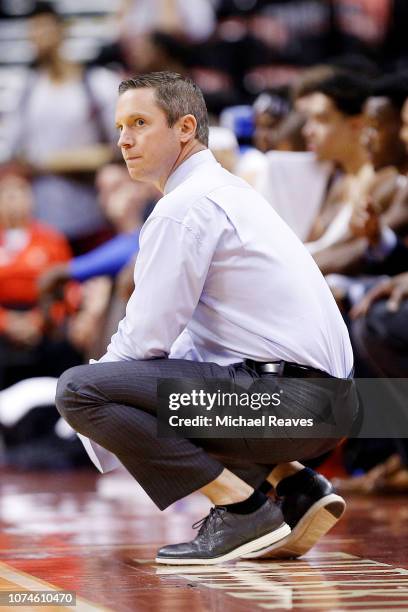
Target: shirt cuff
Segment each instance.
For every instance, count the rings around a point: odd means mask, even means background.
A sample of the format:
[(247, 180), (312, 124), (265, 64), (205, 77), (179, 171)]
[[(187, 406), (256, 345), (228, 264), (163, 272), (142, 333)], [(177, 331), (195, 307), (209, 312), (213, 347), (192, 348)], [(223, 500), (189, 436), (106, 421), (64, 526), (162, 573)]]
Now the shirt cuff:
[(387, 257), (394, 249), (396, 245), (398, 240), (396, 235), (392, 229), (388, 227), (383, 227), (381, 231), (380, 241), (375, 247), (369, 246), (366, 252), (366, 259), (370, 262), (380, 262), (384, 261)]

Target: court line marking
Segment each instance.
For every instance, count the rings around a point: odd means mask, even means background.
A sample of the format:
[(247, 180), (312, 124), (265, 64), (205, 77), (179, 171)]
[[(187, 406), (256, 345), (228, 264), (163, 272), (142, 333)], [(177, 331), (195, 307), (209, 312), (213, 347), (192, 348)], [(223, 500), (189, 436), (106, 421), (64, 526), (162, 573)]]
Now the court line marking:
[[(257, 565), (253, 562), (241, 562), (229, 567), (215, 567), (186, 566), (182, 568), (173, 568), (174, 574), (178, 571), (178, 576), (196, 583), (201, 587), (216, 590), (236, 599), (250, 603), (254, 608), (267, 610), (288, 609), (320, 609), (325, 610), (344, 609), (379, 612), (387, 605), (387, 611), (408, 609), (408, 589), (407, 570), (385, 563), (352, 555), (332, 554), (331, 559), (324, 554), (307, 558), (302, 562), (269, 562)], [(285, 580), (268, 583), (268, 578), (280, 578), (283, 572), (288, 571), (291, 566), (290, 576)], [(357, 582), (347, 580), (347, 574), (357, 574), (362, 575)], [(366, 596), (368, 591), (372, 596), (372, 602), (360, 601)], [(316, 580), (316, 575), (319, 571), (323, 573), (321, 581)], [(156, 573), (170, 575), (170, 571), (160, 571)], [(303, 578), (302, 583), (292, 579), (297, 577)], [(336, 586), (349, 587), (345, 589), (336, 589)], [(332, 569), (328, 565), (327, 561), (331, 561)], [(383, 600), (388, 596), (388, 601)]]
[[(47, 590), (52, 591), (69, 590), (71, 589), (63, 589), (34, 576), (22, 571), (0, 561), (0, 590), (19, 590), (40, 591)], [(80, 597), (76, 597), (76, 607), (80, 606), (81, 612), (94, 612), (98, 611), (103, 612), (112, 612), (112, 610), (98, 604), (94, 604)], [(1, 583), (2, 580), (14, 583), (16, 589), (10, 589), (9, 584), (5, 589)], [(67, 609), (73, 609), (73, 606), (67, 606), (58, 608), (62, 610)], [(43, 608), (47, 608), (44, 606), (35, 606), (39, 611)]]

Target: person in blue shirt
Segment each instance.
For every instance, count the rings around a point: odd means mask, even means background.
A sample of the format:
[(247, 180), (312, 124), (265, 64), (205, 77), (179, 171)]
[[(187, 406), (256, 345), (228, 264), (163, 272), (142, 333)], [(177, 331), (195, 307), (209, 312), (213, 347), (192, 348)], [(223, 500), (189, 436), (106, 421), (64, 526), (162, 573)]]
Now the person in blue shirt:
[[(134, 183), (128, 179), (108, 190), (105, 185), (100, 202), (105, 215), (116, 230), (117, 235), (105, 243), (83, 255), (78, 256), (65, 263), (57, 265), (50, 269), (40, 278), (39, 285), (42, 296), (53, 295), (68, 279), (83, 282), (93, 277), (106, 275), (114, 277), (137, 255), (139, 248), (139, 234), (142, 226), (153, 205), (154, 197), (153, 191), (141, 183)], [(116, 178), (120, 179), (120, 171)]]

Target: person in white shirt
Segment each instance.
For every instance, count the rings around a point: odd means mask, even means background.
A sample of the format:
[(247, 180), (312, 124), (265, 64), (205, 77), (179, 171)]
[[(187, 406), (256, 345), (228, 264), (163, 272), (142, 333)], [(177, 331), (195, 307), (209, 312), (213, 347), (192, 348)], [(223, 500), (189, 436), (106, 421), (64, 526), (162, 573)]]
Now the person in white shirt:
[[(256, 438), (203, 436), (198, 442), (190, 437), (158, 437), (160, 381), (186, 385), (191, 378), (205, 386), (222, 380), (251, 393), (254, 389), (280, 393), (281, 399), (274, 415), (324, 421), (329, 401), (339, 408), (335, 413), (350, 425), (356, 413), (353, 389), (349, 379), (354, 364), (348, 333), (330, 291), (309, 252), (264, 199), (245, 182), (222, 168), (208, 150), (208, 117), (201, 91), (192, 81), (172, 72), (157, 72), (121, 82), (116, 114), (121, 149), (131, 178), (152, 183), (164, 194), (141, 230), (139, 255), (135, 267), (135, 287), (118, 330), (100, 361), (70, 369), (60, 378), (57, 390), (57, 409), (75, 430), (115, 456), (138, 481), (161, 510), (191, 492), (201, 490), (215, 505), (193, 541), (160, 549), (156, 562), (172, 564), (212, 564), (244, 556), (300, 556), (334, 525), (344, 510), (345, 502), (333, 492), (330, 483), (295, 460), (316, 456), (335, 446), (340, 436), (335, 423), (319, 438), (300, 433), (301, 439), (284, 429), (272, 439), (271, 428), (260, 428)], [(283, 499), (283, 513), (266, 495), (265, 477)], [(334, 385), (319, 386), (319, 378)], [(304, 388), (299, 378), (309, 383)]]
[(35, 53), (35, 63), (28, 73), (16, 108), (10, 116), (5, 133), (6, 155), (4, 161), (15, 159), (23, 161), (33, 176), (34, 212), (36, 218), (56, 228), (68, 238), (76, 253), (80, 253), (99, 243), (108, 229), (106, 221), (99, 206), (94, 181), (97, 169), (112, 159), (115, 134), (113, 123), (115, 100), (114, 91), (120, 81), (119, 76), (104, 68), (85, 68), (77, 62), (69, 60), (64, 53), (65, 23), (52, 2), (36, 2), (34, 12), (28, 21), (28, 34)]

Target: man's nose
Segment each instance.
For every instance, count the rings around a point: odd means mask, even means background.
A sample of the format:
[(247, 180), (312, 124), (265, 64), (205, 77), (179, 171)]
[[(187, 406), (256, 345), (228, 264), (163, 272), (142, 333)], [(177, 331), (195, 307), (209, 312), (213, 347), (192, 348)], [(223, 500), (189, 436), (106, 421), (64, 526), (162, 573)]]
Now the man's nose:
[(124, 148), (132, 146), (133, 142), (131, 135), (127, 129), (123, 128), (121, 131), (117, 144), (118, 148)]

